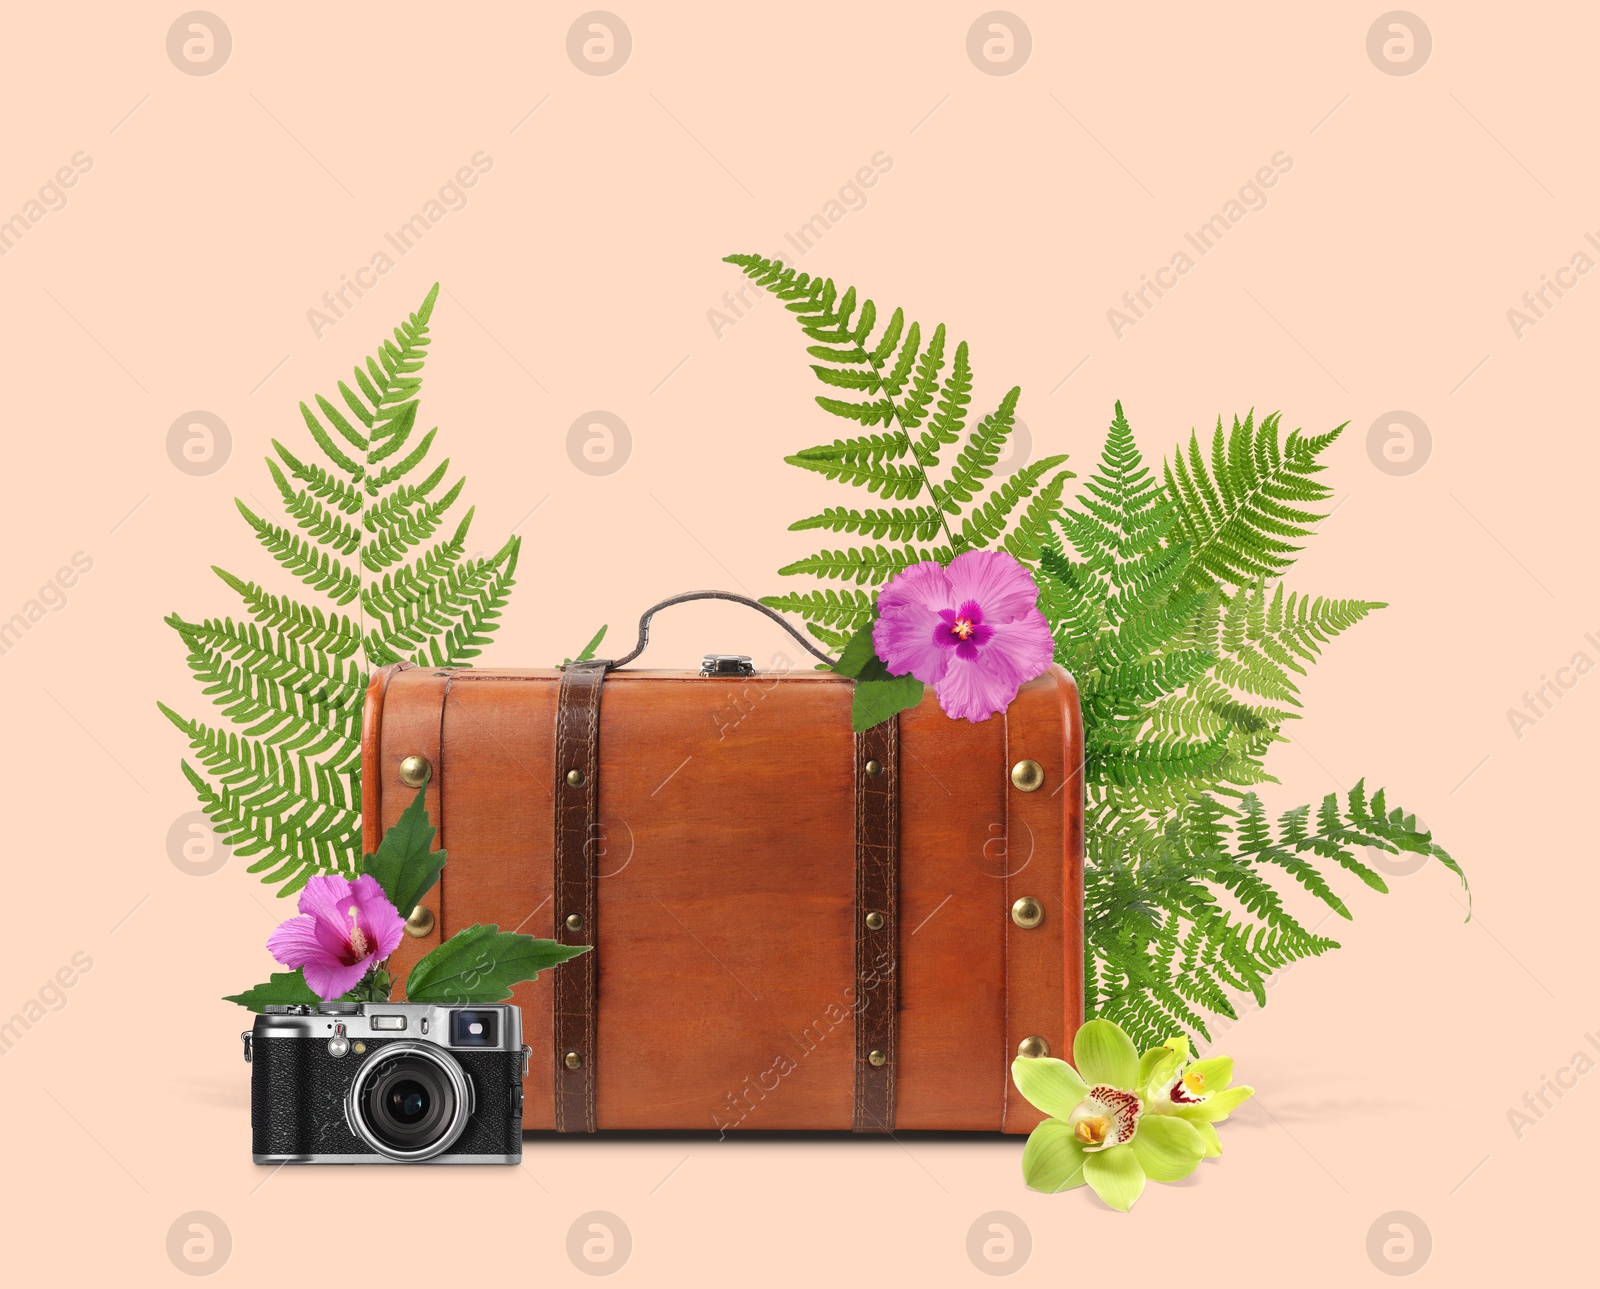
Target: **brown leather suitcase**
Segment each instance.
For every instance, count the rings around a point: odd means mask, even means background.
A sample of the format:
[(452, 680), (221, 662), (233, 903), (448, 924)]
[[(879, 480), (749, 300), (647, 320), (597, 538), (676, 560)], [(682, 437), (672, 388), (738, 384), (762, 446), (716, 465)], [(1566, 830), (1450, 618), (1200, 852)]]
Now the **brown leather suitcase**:
[(478, 921), (595, 949), (514, 991), (533, 1053), (525, 1083), (525, 1129), (975, 1130), (1027, 1133), (1042, 1117), (1017, 1094), (1008, 1072), (1016, 1052), (1066, 1054), (1082, 1017), (1082, 732), (1076, 686), (1059, 667), (1023, 687), (1005, 714), (977, 724), (945, 717), (930, 691), (919, 706), (861, 735), (851, 733), (851, 680), (782, 659), (752, 675), (627, 669), (648, 638), (646, 613), (637, 650), (616, 663), (582, 662), (560, 671), (388, 666), (372, 677), (363, 721), (364, 842), (369, 853), (425, 781), (429, 811), (450, 861), (396, 955), (397, 978), (442, 938)]

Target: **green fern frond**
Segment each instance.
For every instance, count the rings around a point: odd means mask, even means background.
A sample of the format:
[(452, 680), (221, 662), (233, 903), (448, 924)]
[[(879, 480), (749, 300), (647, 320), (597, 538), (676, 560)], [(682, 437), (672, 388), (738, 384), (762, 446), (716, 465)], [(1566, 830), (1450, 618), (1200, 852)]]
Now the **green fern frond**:
[[(251, 621), (166, 619), (185, 641), (190, 669), (227, 725), (209, 726), (161, 707), (184, 734), (198, 767), (182, 766), (221, 838), (288, 895), (318, 872), (354, 872), (360, 860), (360, 717), (369, 668), (404, 660), (435, 666), (461, 666), (480, 654), (496, 629), (513, 584), (519, 544), (514, 536), (490, 559), (465, 558), (470, 509), (447, 539), (428, 545), (443, 529), (465, 485), (443, 486), (450, 462), (428, 463), (438, 430), (418, 431), (418, 410), (436, 285), (419, 308), (338, 388), (339, 402), (320, 396), (299, 410), (321, 460), (305, 460), (275, 440), (268, 468), (294, 528), (263, 520), (241, 502), (237, 507), (271, 556), (324, 600), (305, 604), (218, 568), (219, 577), (242, 599)], [(359, 617), (336, 610), (359, 604)]]
[(889, 434), (872, 434), (836, 440), (832, 443), (803, 450), (794, 457), (799, 461), (847, 461), (851, 462), (897, 460), (905, 456), (910, 449), (909, 438), (903, 433), (898, 432)]
[(213, 570), (244, 602), (254, 620), (261, 625), (314, 650), (340, 658), (351, 658), (361, 647), (361, 633), (356, 623), (344, 615), (332, 612), (326, 613), (318, 606), (303, 605), (287, 597), (272, 594), (254, 582), (246, 582), (213, 565)]
[(957, 535), (957, 543), (962, 548), (976, 548), (989, 545), (1000, 537), (1012, 512), (1020, 502), (1032, 494), (1042, 476), (1065, 460), (1065, 455), (1057, 455), (1021, 468), (991, 493), (988, 501), (968, 512)]
[(828, 479), (866, 488), (869, 492), (880, 495), (886, 500), (907, 500), (915, 498), (923, 489), (923, 476), (919, 466), (894, 464), (888, 461), (866, 457), (829, 457), (807, 456), (802, 454), (784, 458), (789, 464), (821, 474)]
[(789, 526), (790, 530), (826, 529), (836, 532), (848, 532), (877, 539), (888, 538), (898, 541), (928, 541), (936, 538), (942, 527), (941, 513), (932, 506), (921, 506), (909, 509), (872, 509), (857, 511), (842, 507), (831, 507), (821, 514), (797, 521)]
[(777, 298), (801, 325), (824, 411), (862, 428), (786, 459), (795, 466), (911, 506), (870, 509), (833, 506), (792, 526), (852, 534), (862, 545), (818, 551), (779, 570), (856, 585), (766, 597), (764, 604), (802, 617), (813, 636), (841, 648), (875, 611), (875, 588), (912, 563), (997, 544), (1034, 567), (1057, 658), (1078, 680), (1085, 730), (1087, 993), (1089, 1012), (1116, 1020), (1144, 1047), (1155, 1046), (1177, 1032), (1209, 1037), (1209, 1017), (1235, 1018), (1240, 996), (1263, 1002), (1271, 974), (1338, 945), (1299, 920), (1275, 873), (1343, 917), (1351, 912), (1326, 875), (1336, 868), (1380, 891), (1385, 883), (1363, 856), (1371, 848), (1429, 854), (1459, 876), (1459, 866), (1408, 816), (1362, 788), (1269, 818), (1254, 788), (1273, 781), (1264, 759), (1298, 709), (1297, 680), (1333, 639), (1380, 606), (1376, 602), (1305, 597), (1280, 583), (1330, 496), (1319, 459), (1342, 432), (1283, 434), (1278, 414), (1218, 424), (1207, 449), (1197, 434), (1157, 472), (1147, 465), (1119, 402), (1096, 467), (1068, 505), (1058, 456), (995, 480), (993, 472), (1015, 423), (1016, 389), (992, 413), (970, 424), (973, 375), (965, 343), (949, 352), (943, 324), (928, 332), (897, 308), (880, 327), (876, 305), (850, 290), (756, 255), (727, 257)]
[(1322, 487), (1309, 477), (1333, 435), (1279, 442), (1276, 417), (1244, 429), (1221, 457), (1226, 485), (1188, 459), (1159, 479), (1147, 469), (1119, 404), (1099, 462), (1075, 502), (1059, 514), (1060, 540), (1046, 539), (1039, 557), (1040, 602), (1057, 640), (1057, 657), (1079, 680), (1086, 740), (1088, 964), (1090, 1011), (1114, 1019), (1147, 1046), (1178, 1032), (1207, 1036), (1207, 1015), (1233, 1017), (1236, 993), (1262, 1000), (1272, 972), (1338, 946), (1296, 919), (1267, 873), (1278, 870), (1337, 914), (1350, 914), (1324, 873), (1336, 867), (1379, 890), (1383, 879), (1363, 857), (1370, 846), (1427, 852), (1459, 875), (1459, 868), (1405, 817), (1363, 791), (1285, 812), (1273, 827), (1254, 788), (1275, 781), (1263, 765), (1285, 722), (1299, 715), (1296, 681), (1329, 642), (1381, 605), (1292, 594), (1255, 564), (1285, 567), (1293, 555), (1243, 536), (1265, 527), (1270, 540), (1292, 545), (1289, 496), (1312, 505)]
[(256, 674), (267, 677), (330, 706), (359, 706), (365, 689), (365, 677), (355, 662), (264, 630), (254, 623), (236, 623), (231, 619), (211, 619), (191, 624), (173, 613), (165, 620), (184, 640), (192, 656), (207, 660), (226, 658)]
[(479, 655), (498, 626), (498, 620), (509, 598), (520, 547), (520, 538), (513, 537), (495, 557), (482, 563), (473, 571), (479, 582), (457, 620), (443, 635), (430, 641), (426, 662), (435, 666), (458, 666)]
[(1314, 507), (1331, 496), (1333, 491), (1313, 477), (1325, 468), (1316, 459), (1343, 431), (1343, 425), (1325, 435), (1307, 438), (1298, 429), (1281, 440), (1279, 414), (1268, 415), (1258, 427), (1251, 412), (1225, 432), (1220, 417), (1213, 433), (1209, 463), (1197, 433), (1191, 432), (1187, 452), (1178, 452), (1164, 467), (1166, 490), (1175, 505), (1178, 524), (1192, 548), (1191, 589), (1211, 583), (1240, 586), (1284, 574), (1301, 546), (1296, 544), (1324, 514)]
[[(1177, 812), (1157, 831), (1099, 812), (1089, 831), (1092, 864), (1086, 879), (1086, 922), (1092, 927), (1089, 1011), (1121, 1023), (1142, 1047), (1157, 1044), (1161, 1027), (1210, 1037), (1200, 1012), (1235, 1015), (1221, 987), (1246, 992), (1264, 1004), (1266, 981), (1275, 971), (1338, 947), (1290, 912), (1268, 874), (1276, 868), (1338, 916), (1351, 917), (1349, 907), (1314, 863), (1330, 860), (1380, 891), (1383, 881), (1357, 854), (1367, 848), (1430, 855), (1460, 877), (1461, 869), (1406, 812), (1386, 807), (1381, 791), (1369, 802), (1360, 783), (1341, 800), (1337, 795), (1284, 812), (1274, 826), (1258, 796), (1246, 793), (1235, 810), (1204, 794)], [(1227, 911), (1216, 897), (1224, 892), (1237, 902), (1244, 915)]]
[(603, 624), (578, 654), (576, 658), (569, 657), (564, 659), (557, 665), (557, 669), (564, 669), (575, 661), (581, 662), (590, 660), (596, 657), (598, 649), (609, 628)]
[(929, 560), (949, 561), (948, 548), (921, 548), (909, 546), (886, 548), (880, 544), (876, 546), (822, 551), (779, 569), (780, 575), (807, 574), (819, 577), (854, 581), (859, 584), (878, 584), (888, 580), (908, 565)]
[(364, 505), (364, 492), (349, 481), (314, 463), (302, 463), (282, 444), (274, 438), (272, 445), (288, 469), (290, 476), (302, 483), (311, 495), (333, 504), (335, 508), (348, 515), (360, 514)]
[(941, 448), (959, 442), (965, 427), (967, 410), (970, 403), (973, 380), (966, 342), (961, 342), (956, 349), (949, 377), (940, 385), (938, 378), (943, 366), (945, 327), (941, 324), (935, 329), (934, 342), (930, 347), (925, 371), (920, 371), (913, 400), (914, 418), (920, 422), (927, 403), (937, 391), (935, 410), (918, 439), (916, 455), (921, 462), (930, 467), (938, 464)]
[(328, 550), (286, 528), (257, 517), (237, 498), (236, 507), (255, 531), (262, 545), (282, 565), (312, 589), (324, 592), (337, 604), (347, 604), (357, 599), (361, 591), (360, 575), (331, 556)]
[(425, 501), (422, 491), (400, 488), (383, 507), (388, 513), (367, 517), (367, 532), (373, 536), (362, 553), (363, 566), (372, 571), (385, 569), (400, 561), (418, 545), (432, 536), (442, 525), (445, 513), (459, 496), (465, 481), (460, 480), (437, 500)]
[(196, 793), (202, 810), (213, 824), (220, 839), (241, 858), (256, 859), (246, 870), (252, 873), (265, 872), (262, 881), (283, 883), (278, 895), (285, 897), (296, 893), (310, 877), (320, 873), (341, 872), (355, 874), (352, 856), (359, 857), (361, 840), (360, 812), (347, 810), (335, 815), (324, 814), (316, 827), (297, 816), (283, 816), (257, 810), (246, 803), (240, 793), (229, 787), (216, 788), (186, 763), (180, 767)]
[[(759, 255), (732, 255), (725, 258), (781, 301), (802, 327), (814, 376), (832, 392), (815, 397), (822, 410), (866, 429), (786, 457), (787, 463), (895, 502), (921, 501), (923, 505), (863, 510), (837, 505), (793, 524), (794, 531), (821, 528), (869, 539), (878, 544), (820, 551), (784, 566), (779, 573), (878, 586), (910, 563), (933, 560), (946, 564), (963, 550), (1000, 545), (1025, 564), (1038, 560), (1051, 538), (1050, 523), (1069, 472), (1058, 469), (1066, 458), (1057, 455), (1025, 465), (994, 485), (994, 470), (1013, 432), (1018, 390), (1008, 391), (995, 411), (968, 427), (974, 379), (967, 345), (962, 341), (947, 355), (947, 332), (942, 323), (927, 331), (897, 307), (882, 324), (874, 301)], [(863, 619), (853, 612), (842, 617), (833, 602), (805, 595), (768, 599), (793, 608), (818, 638), (839, 648)], [(957, 451), (943, 478), (933, 478), (951, 447)]]
[(1023, 564), (1036, 564), (1049, 543), (1054, 540), (1053, 521), (1060, 508), (1061, 498), (1067, 480), (1076, 476), (1069, 470), (1060, 470), (1042, 485), (1003, 539), (1002, 546)]
[(317, 544), (331, 548), (342, 555), (350, 555), (360, 546), (361, 530), (319, 500), (307, 489), (295, 489), (277, 466), (269, 457), (267, 464), (284, 502), (285, 511), (294, 519), (298, 528)]
[(816, 590), (810, 592), (761, 597), (761, 603), (777, 611), (795, 613), (814, 624), (835, 627), (847, 635), (871, 618), (876, 598), (868, 592), (857, 590)]

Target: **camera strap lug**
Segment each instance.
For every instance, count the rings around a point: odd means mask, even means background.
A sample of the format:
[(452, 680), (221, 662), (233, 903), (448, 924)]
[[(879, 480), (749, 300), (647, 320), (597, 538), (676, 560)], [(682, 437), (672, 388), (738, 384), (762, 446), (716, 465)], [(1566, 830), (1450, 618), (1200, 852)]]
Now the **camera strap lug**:
[(244, 1060), (247, 1064), (252, 1062), (252, 1031), (243, 1031), (240, 1036), (243, 1044), (243, 1054)]
[(531, 1057), (531, 1046), (524, 1045), (522, 1048), (522, 1054), (523, 1064), (522, 1075), (525, 1080), (528, 1077)]

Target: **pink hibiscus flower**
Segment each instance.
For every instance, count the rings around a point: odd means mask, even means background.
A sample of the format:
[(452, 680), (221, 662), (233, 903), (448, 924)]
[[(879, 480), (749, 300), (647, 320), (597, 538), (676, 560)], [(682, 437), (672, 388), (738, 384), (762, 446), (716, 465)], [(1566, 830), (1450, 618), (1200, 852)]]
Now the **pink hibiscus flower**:
[(1006, 709), (1022, 684), (1042, 674), (1053, 661), (1054, 641), (1047, 621), (1037, 607), (1038, 589), (1025, 567), (1004, 551), (972, 550), (957, 556), (946, 568), (932, 561), (908, 566), (885, 586), (878, 599), (879, 617), (872, 634), (876, 653), (893, 675), (911, 674), (925, 684), (932, 685), (947, 716), (978, 722)]
[(368, 971), (392, 953), (401, 940), (405, 922), (372, 875), (362, 875), (353, 881), (340, 875), (312, 876), (302, 890), (297, 907), (302, 915), (285, 921), (270, 935), (267, 946), (274, 958), (285, 966), (302, 969), (308, 986), (324, 1000), (336, 1000), (352, 989)]

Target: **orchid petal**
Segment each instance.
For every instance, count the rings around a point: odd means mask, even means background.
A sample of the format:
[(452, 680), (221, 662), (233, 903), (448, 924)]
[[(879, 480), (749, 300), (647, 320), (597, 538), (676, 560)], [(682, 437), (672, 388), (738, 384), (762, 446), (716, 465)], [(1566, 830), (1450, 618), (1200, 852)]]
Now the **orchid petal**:
[(1219, 1157), (1222, 1153), (1222, 1149), (1219, 1136), (1213, 1124), (1202, 1120), (1194, 1120), (1183, 1116), (1185, 1122), (1189, 1123), (1200, 1135), (1206, 1146), (1206, 1157)]
[(1143, 1089), (1147, 1100), (1153, 1100), (1164, 1095), (1175, 1075), (1180, 1056), (1178, 1052), (1169, 1046), (1163, 1046), (1148, 1051), (1141, 1057), (1138, 1072), (1138, 1086)]
[(1084, 1178), (1102, 1200), (1113, 1209), (1128, 1212), (1143, 1192), (1146, 1175), (1130, 1144), (1095, 1153), (1085, 1153), (1083, 1167)]
[(1038, 1058), (1018, 1057), (1012, 1063), (1012, 1078), (1018, 1090), (1030, 1104), (1054, 1119), (1065, 1120), (1088, 1093), (1088, 1086), (1068, 1064), (1058, 1059), (1048, 1057)]
[(1022, 1167), (1025, 1184), (1032, 1189), (1049, 1193), (1057, 1193), (1083, 1185), (1085, 1154), (1066, 1123), (1056, 1119), (1047, 1119), (1032, 1130), (1023, 1153)]
[(1196, 1104), (1179, 1107), (1176, 1112), (1182, 1117), (1191, 1121), (1219, 1122), (1226, 1119), (1232, 1111), (1254, 1094), (1254, 1089), (1246, 1085), (1229, 1086)]
[(1137, 1133), (1129, 1144), (1146, 1176), (1156, 1182), (1172, 1182), (1180, 1180), (1192, 1173), (1206, 1153), (1206, 1142), (1192, 1125), (1177, 1117), (1169, 1115), (1148, 1115), (1141, 1118)]
[(1077, 1032), (1074, 1043), (1074, 1064), (1081, 1078), (1091, 1085), (1104, 1084), (1123, 1090), (1132, 1090), (1137, 1084), (1139, 1069), (1139, 1057), (1131, 1040), (1123, 1030), (1111, 1021), (1098, 1018), (1087, 1021)]
[(1191, 1063), (1183, 1074), (1190, 1092), (1196, 1095), (1212, 1094), (1227, 1089), (1233, 1077), (1234, 1063), (1231, 1057), (1222, 1056), (1205, 1059)]

